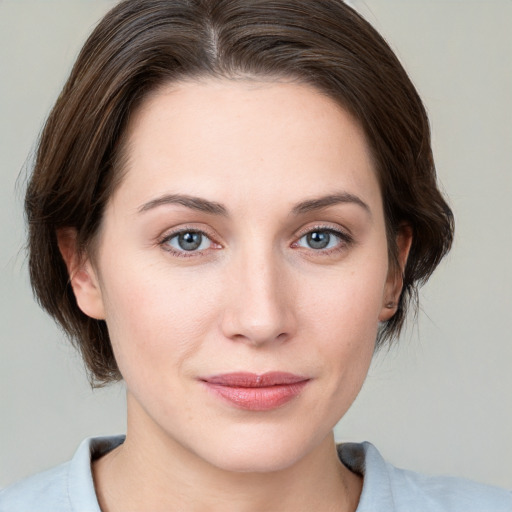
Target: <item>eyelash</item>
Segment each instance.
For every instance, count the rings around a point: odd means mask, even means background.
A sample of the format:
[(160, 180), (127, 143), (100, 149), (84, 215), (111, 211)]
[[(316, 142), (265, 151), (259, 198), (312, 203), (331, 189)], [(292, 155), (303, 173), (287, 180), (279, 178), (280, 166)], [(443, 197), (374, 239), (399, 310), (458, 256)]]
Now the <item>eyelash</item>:
[(299, 234), (297, 241), (292, 244), (292, 247), (302, 247), (298, 245), (299, 241), (306, 236), (313, 233), (318, 232), (326, 233), (337, 238), (338, 242), (335, 247), (327, 249), (316, 249), (310, 248), (316, 255), (332, 255), (344, 250), (354, 244), (354, 239), (350, 234), (344, 231), (323, 225), (318, 225), (311, 228), (311, 227)]
[[(310, 234), (317, 232), (326, 233), (336, 237), (339, 241), (335, 248), (323, 249), (317, 249), (309, 248), (314, 254), (321, 255), (331, 255), (344, 250), (355, 242), (353, 238), (349, 233), (326, 226), (319, 225), (308, 229), (299, 234), (297, 240), (290, 245), (295, 248), (301, 248), (308, 249), (308, 248), (298, 245), (300, 240)], [(170, 241), (183, 234), (189, 233), (198, 234), (208, 239), (212, 245), (217, 245), (219, 249), (221, 246), (213, 241), (213, 237), (205, 231), (195, 228), (183, 228), (167, 234), (158, 240), (158, 244), (166, 251), (177, 257), (187, 258), (192, 257), (201, 257), (206, 256), (210, 248), (199, 251), (192, 250), (190, 251), (173, 249), (169, 244)]]
[(208, 239), (212, 244), (220, 246), (220, 244), (216, 244), (213, 240), (213, 236), (203, 230), (195, 228), (189, 228), (185, 227), (173, 232), (165, 234), (158, 242), (158, 243), (164, 250), (177, 257), (185, 258), (206, 256), (208, 249), (197, 251), (175, 250), (168, 244), (171, 240), (183, 234), (189, 233), (198, 234)]

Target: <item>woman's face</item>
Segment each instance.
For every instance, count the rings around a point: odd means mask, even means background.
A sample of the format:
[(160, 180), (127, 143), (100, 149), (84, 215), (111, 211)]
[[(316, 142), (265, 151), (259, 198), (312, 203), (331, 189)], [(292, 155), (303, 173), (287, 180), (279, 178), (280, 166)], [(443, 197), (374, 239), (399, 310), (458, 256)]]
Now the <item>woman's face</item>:
[(371, 361), (379, 321), (388, 319), (392, 312), (384, 307), (400, 290), (388, 269), (386, 234), (381, 195), (365, 138), (357, 122), (332, 100), (306, 85), (247, 81), (209, 80), (176, 84), (152, 95), (135, 114), (128, 129), (125, 175), (107, 206), (94, 259), (72, 278), (79, 305), (89, 316), (106, 319), (118, 365), (128, 388), (129, 419), (128, 432), (148, 432), (169, 444), (217, 467), (239, 471), (267, 471), (287, 467), (331, 438), (332, 428), (350, 406), (361, 387)]

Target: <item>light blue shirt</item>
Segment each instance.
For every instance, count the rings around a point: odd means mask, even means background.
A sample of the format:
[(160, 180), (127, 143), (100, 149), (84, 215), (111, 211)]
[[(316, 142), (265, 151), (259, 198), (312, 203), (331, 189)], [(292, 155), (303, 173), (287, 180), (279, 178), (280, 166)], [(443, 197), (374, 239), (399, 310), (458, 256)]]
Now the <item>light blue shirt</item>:
[[(338, 451), (341, 461), (353, 471), (364, 476), (363, 488), (357, 512), (512, 512), (512, 492), (453, 477), (430, 477), (397, 468), (386, 462), (371, 443), (346, 443), (339, 446)], [(0, 512), (101, 512), (96, 497), (91, 470), (91, 459), (96, 458), (115, 448), (124, 441), (124, 435), (114, 437), (90, 438), (83, 441), (71, 461), (47, 471), (28, 478), (0, 492)]]

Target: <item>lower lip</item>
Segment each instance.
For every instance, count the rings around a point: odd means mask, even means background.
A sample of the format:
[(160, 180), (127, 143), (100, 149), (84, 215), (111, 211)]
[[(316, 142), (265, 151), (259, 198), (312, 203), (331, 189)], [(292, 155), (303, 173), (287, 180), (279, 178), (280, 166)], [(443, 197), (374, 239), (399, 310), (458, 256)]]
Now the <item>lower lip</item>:
[(234, 387), (204, 382), (208, 389), (226, 401), (238, 408), (253, 411), (266, 411), (278, 408), (289, 402), (298, 396), (309, 381), (305, 380), (296, 383), (277, 385), (265, 387)]

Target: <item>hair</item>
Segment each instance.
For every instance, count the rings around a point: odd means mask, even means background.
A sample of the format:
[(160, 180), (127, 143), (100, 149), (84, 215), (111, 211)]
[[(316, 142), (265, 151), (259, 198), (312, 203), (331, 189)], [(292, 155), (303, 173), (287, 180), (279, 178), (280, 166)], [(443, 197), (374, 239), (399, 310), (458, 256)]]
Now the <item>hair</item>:
[(417, 305), (417, 287), (426, 281), (451, 245), (453, 237), (453, 215), (437, 187), (427, 114), (419, 96), (399, 61), (382, 37), (354, 10), (339, 0), (125, 0), (113, 8), (101, 21), (87, 40), (57, 101), (47, 120), (39, 141), (33, 172), (28, 185), (25, 204), (29, 230), (29, 269), (33, 290), (40, 304), (61, 326), (81, 353), (93, 385), (101, 385), (121, 378), (112, 349), (106, 323), (86, 316), (78, 307), (70, 283), (68, 272), (57, 243), (57, 230), (64, 228), (76, 229), (78, 246), (81, 252), (88, 252), (100, 226), (105, 206), (121, 178), (123, 138), (130, 116), (150, 93), (166, 84), (189, 79), (253, 77), (266, 80), (292, 79), (312, 86), (328, 95), (351, 113), (363, 127), (373, 158), (382, 193), (391, 266), (397, 267), (396, 233), (405, 224), (411, 227), (413, 238), (408, 260), (402, 274), (403, 286), (396, 313), (379, 331), (377, 346), (396, 337), (402, 328), (409, 304)]

